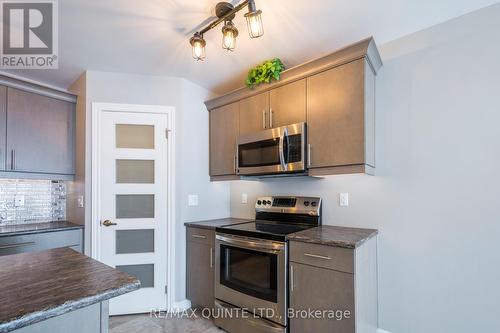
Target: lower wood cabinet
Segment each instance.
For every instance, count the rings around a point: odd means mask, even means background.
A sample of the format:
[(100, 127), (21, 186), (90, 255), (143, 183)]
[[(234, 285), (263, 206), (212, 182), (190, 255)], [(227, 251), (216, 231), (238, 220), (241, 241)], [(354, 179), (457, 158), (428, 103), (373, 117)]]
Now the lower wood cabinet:
[(291, 241), (290, 246), (289, 282), (290, 288), (290, 304), (289, 319), (289, 333), (326, 332), (351, 333), (376, 333), (378, 328), (378, 318), (376, 246), (376, 238), (372, 238), (356, 249), (348, 249)]
[(190, 300), (193, 307), (197, 306), (202, 307), (213, 308), (215, 298), (214, 293), (215, 261), (214, 254), (215, 232), (211, 230), (187, 227), (187, 268), (186, 275), (187, 283), (186, 290), (187, 298)]
[(0, 236), (0, 256), (30, 252), (36, 252), (56, 248), (69, 247), (81, 253), (83, 249), (83, 229), (71, 229), (73, 230), (53, 231), (41, 233), (26, 234), (10, 236)]

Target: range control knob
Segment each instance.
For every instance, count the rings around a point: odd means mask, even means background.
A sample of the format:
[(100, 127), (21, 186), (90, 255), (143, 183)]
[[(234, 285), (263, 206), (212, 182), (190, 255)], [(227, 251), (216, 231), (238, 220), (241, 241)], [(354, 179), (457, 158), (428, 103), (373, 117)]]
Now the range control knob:
[(304, 206), (307, 206), (305, 207), (309, 206), (310, 202), (309, 204), (309, 201), (304, 201)]
[(258, 205), (261, 205), (262, 203), (261, 199), (260, 201), (259, 199), (257, 202)]
[(269, 199), (267, 202), (268, 205), (271, 205), (272, 203)]
[(311, 206), (314, 207), (318, 206), (317, 205), (317, 202), (313, 201), (312, 203), (311, 201)]
[(264, 205), (268, 204), (267, 203), (266, 200), (263, 200), (262, 203)]

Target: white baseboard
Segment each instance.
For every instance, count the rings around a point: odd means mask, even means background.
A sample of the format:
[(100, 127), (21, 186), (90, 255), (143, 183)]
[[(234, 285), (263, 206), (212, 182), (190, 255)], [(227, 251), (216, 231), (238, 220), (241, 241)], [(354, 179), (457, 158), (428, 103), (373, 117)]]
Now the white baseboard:
[(187, 299), (177, 302), (174, 302), (172, 305), (172, 311), (183, 311), (188, 309), (191, 308), (191, 302)]
[(377, 333), (391, 333), (391, 332), (378, 328)]

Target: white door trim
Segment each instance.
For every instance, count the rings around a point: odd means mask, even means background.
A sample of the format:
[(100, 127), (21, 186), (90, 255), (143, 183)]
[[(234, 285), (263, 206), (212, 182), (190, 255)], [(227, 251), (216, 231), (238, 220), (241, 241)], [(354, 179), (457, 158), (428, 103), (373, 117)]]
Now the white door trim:
[(91, 214), (92, 218), (91, 223), (91, 254), (93, 259), (100, 260), (101, 256), (100, 251), (100, 212), (100, 199), (99, 195), (100, 181), (100, 137), (100, 115), (103, 111), (114, 112), (125, 112), (167, 114), (169, 126), (168, 140), (167, 144), (168, 148), (167, 167), (168, 170), (167, 181), (168, 186), (167, 191), (168, 202), (166, 203), (169, 208), (167, 214), (167, 252), (165, 255), (167, 262), (167, 279), (168, 293), (166, 294), (167, 300), (167, 310), (171, 310), (174, 304), (175, 276), (174, 272), (175, 264), (175, 188), (176, 190), (175, 178), (175, 108), (170, 106), (156, 105), (144, 105), (92, 102), (92, 137), (91, 200)]

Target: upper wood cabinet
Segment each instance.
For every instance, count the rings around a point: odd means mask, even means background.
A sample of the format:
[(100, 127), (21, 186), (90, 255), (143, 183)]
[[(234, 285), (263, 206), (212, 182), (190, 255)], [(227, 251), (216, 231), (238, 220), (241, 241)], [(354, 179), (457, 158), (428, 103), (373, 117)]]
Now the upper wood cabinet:
[(75, 114), (75, 105), (72, 103), (8, 87), (7, 98), (7, 140), (6, 144), (7, 156), (7, 171), (36, 173), (69, 175), (74, 174)]
[(374, 75), (365, 59), (360, 59), (307, 78), (307, 114), (309, 154), (310, 158), (309, 168), (318, 168), (348, 166), (362, 166), (367, 165), (374, 168), (373, 151), (373, 118), (374, 106), (370, 96), (374, 93), (373, 79)]
[[(280, 81), (258, 86), (251, 90), (245, 87), (205, 102), (209, 112), (217, 112), (222, 107), (239, 103), (239, 136), (296, 123), (307, 122), (307, 140), (306, 157), (309, 175), (318, 176), (334, 174), (363, 173), (373, 174), (375, 167), (375, 78), (382, 62), (373, 38), (368, 38), (326, 56), (290, 69), (282, 73)], [(211, 163), (211, 175), (227, 174), (235, 151), (228, 149), (220, 149), (218, 143), (211, 152), (211, 159), (221, 160), (225, 167), (220, 169)], [(233, 137), (234, 129), (226, 128), (227, 134), (217, 133), (212, 135), (219, 137)], [(233, 123), (233, 119), (227, 118), (226, 123)]]
[(269, 128), (269, 93), (265, 92), (248, 98), (242, 99), (239, 103), (240, 124), (239, 133), (241, 135), (258, 132)]
[(6, 143), (7, 129), (6, 125), (7, 119), (7, 88), (3, 86), (0, 86), (0, 171), (6, 170)]
[(210, 112), (210, 176), (219, 176), (236, 175), (236, 142), (238, 134), (239, 124), (239, 103), (234, 103), (215, 109)]
[(270, 99), (269, 122), (269, 128), (279, 127), (306, 121), (306, 78), (274, 89), (269, 92)]

